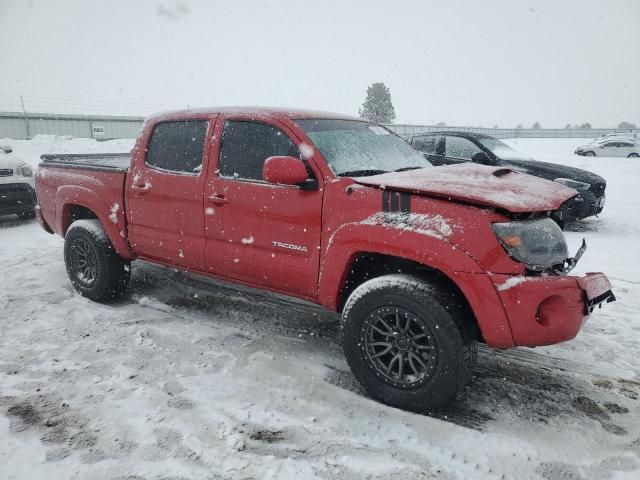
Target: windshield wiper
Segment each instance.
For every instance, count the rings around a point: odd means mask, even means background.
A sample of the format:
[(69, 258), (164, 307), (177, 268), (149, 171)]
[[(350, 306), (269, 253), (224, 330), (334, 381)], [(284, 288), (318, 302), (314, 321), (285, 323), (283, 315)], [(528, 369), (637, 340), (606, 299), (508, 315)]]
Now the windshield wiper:
[(426, 167), (416, 166), (412, 166), (410, 167), (404, 167), (394, 170), (394, 172), (400, 172), (412, 170), (424, 168)]
[(363, 169), (361, 170), (355, 170), (343, 172), (338, 174), (338, 176), (345, 177), (345, 176), (350, 177), (368, 176), (373, 175), (377, 175), (381, 174), (388, 173), (388, 171), (380, 169)]

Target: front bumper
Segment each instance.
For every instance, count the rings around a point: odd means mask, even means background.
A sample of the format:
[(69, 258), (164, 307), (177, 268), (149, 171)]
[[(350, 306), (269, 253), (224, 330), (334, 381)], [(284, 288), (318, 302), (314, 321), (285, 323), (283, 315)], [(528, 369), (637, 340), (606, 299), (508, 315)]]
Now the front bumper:
[(34, 212), (35, 207), (37, 200), (35, 189), (28, 183), (5, 183), (0, 185), (0, 215), (27, 213)]
[(516, 277), (508, 275), (492, 275), (492, 280), (505, 309), (515, 344), (519, 346), (540, 346), (554, 344), (573, 339), (587, 320), (592, 311), (598, 306), (615, 300), (609, 281), (603, 273), (589, 273), (581, 277), (567, 276)]

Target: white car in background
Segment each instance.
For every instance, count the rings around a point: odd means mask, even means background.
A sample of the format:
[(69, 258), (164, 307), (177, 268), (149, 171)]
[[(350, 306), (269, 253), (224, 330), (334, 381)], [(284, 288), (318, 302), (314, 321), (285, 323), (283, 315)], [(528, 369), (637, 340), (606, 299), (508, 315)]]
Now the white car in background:
[(595, 139), (593, 142), (601, 143), (615, 138), (618, 139), (626, 139), (634, 141), (639, 141), (637, 133), (631, 132), (617, 132), (605, 134)]
[(10, 146), (0, 146), (0, 215), (5, 215), (16, 214), (19, 218), (24, 219), (35, 218), (35, 213), (36, 197), (34, 176), (31, 167), (26, 163), (15, 157)]
[(584, 146), (578, 147), (574, 153), (578, 155), (587, 156), (622, 157), (640, 157), (640, 141), (631, 137), (613, 136), (603, 140), (600, 139)]

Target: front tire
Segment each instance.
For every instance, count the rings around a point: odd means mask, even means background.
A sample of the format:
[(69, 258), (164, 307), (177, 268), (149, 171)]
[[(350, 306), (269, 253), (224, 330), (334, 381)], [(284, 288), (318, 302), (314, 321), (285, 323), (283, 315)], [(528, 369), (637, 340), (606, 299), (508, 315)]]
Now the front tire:
[(634, 153), (629, 154), (627, 158), (635, 158), (640, 157), (640, 155), (638, 153), (632, 152)]
[(584, 156), (595, 157), (596, 155), (597, 154), (593, 151), (586, 151), (584, 154)]
[(92, 300), (100, 302), (118, 297), (126, 291), (130, 277), (130, 263), (118, 256), (99, 221), (82, 219), (75, 222), (70, 226), (65, 236), (64, 257), (68, 275), (75, 289), (84, 296)]
[(459, 297), (455, 292), (410, 275), (392, 274), (369, 280), (357, 288), (348, 299), (343, 312), (341, 335), (343, 350), (352, 372), (371, 396), (389, 405), (416, 412), (432, 411), (450, 405), (458, 393), (470, 379), (477, 354), (477, 343), (464, 327), (468, 317)]

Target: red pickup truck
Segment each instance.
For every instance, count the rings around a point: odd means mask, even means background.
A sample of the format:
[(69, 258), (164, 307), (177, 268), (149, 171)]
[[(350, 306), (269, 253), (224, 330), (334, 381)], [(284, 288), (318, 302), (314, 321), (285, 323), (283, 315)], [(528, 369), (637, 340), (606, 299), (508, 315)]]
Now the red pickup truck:
[(562, 185), (507, 169), (468, 164), (432, 168), (428, 160), (384, 127), (343, 115), (293, 110), (230, 108), (180, 111), (148, 118), (130, 155), (44, 155), (37, 174), (38, 218), (45, 230), (65, 237), (64, 257), (71, 282), (82, 295), (101, 302), (126, 291), (132, 260), (139, 259), (304, 299), (342, 313), (341, 338), (346, 358), (355, 376), (373, 397), (395, 406), (418, 412), (448, 405), (471, 376), (478, 341), (497, 348), (546, 345), (573, 339), (595, 306), (615, 299), (608, 280), (601, 272), (578, 277), (566, 275), (579, 256), (569, 258), (563, 233), (548, 215), (578, 192)]

